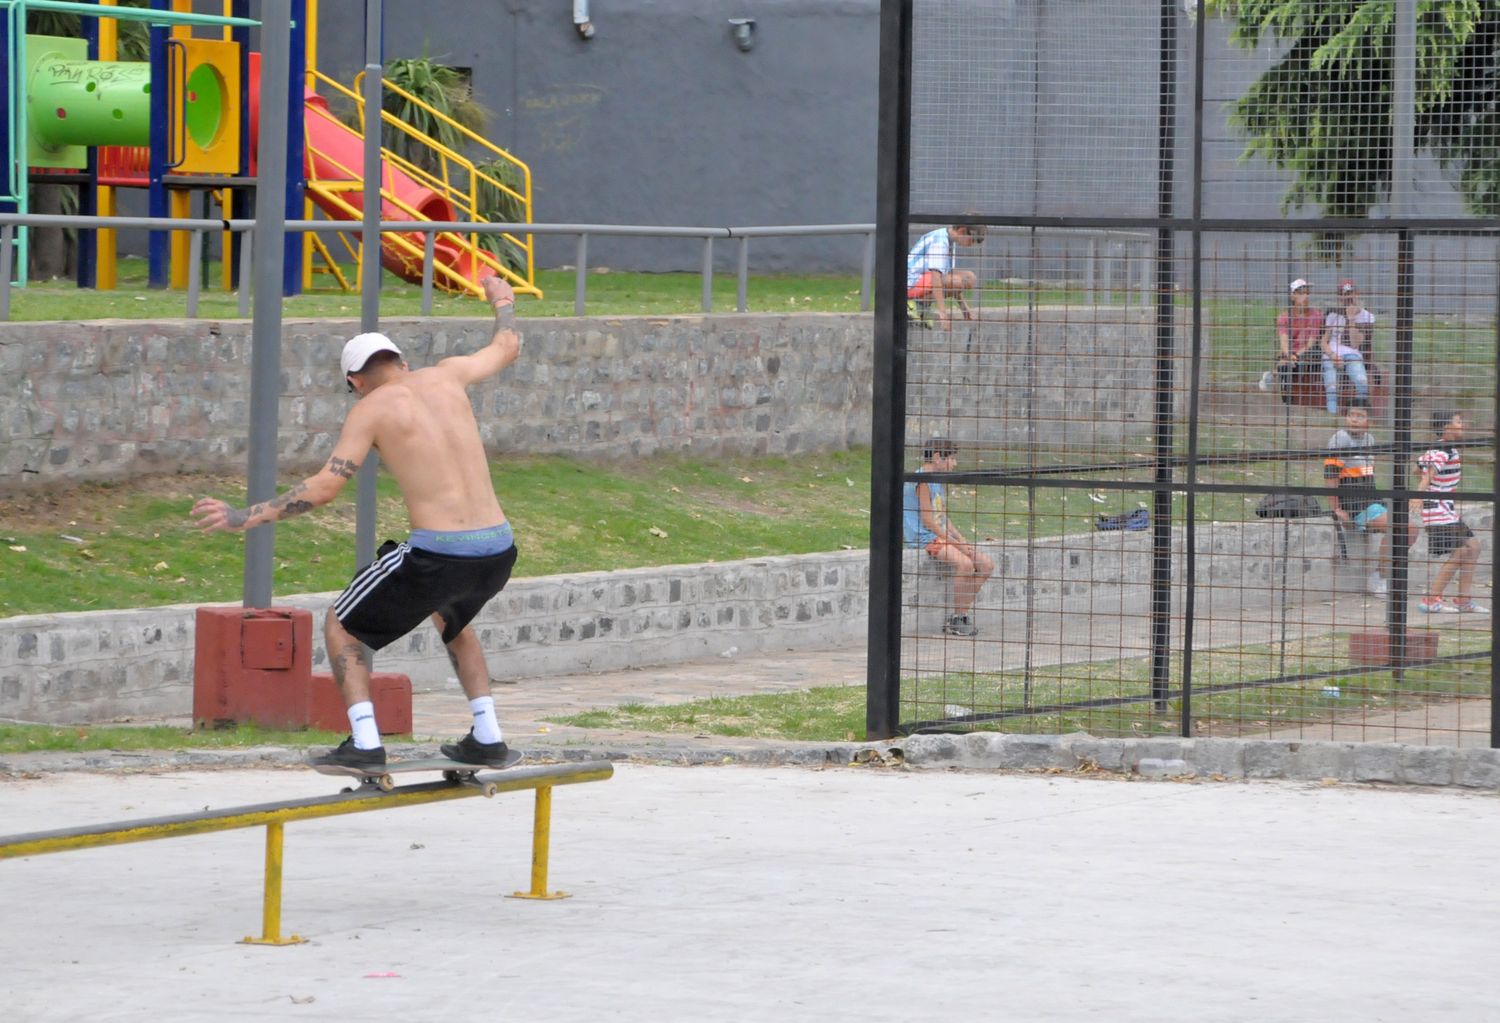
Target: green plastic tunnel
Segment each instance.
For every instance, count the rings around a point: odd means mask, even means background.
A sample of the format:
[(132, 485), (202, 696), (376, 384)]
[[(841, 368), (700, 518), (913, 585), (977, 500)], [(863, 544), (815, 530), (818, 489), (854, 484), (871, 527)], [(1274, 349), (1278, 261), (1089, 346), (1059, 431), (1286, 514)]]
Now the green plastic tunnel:
[(108, 62), (67, 59), (54, 53), (39, 55), (28, 88), (28, 123), (33, 136), (48, 147), (150, 144), (150, 64), (141, 62)]

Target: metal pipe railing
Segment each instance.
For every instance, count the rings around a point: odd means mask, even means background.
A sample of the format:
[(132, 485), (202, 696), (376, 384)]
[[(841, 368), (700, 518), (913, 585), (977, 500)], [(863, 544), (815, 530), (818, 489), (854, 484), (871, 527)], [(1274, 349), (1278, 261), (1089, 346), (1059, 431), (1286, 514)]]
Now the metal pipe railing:
[[(423, 242), (422, 314), (432, 313), (435, 241), (439, 233), (500, 234), (523, 232), (539, 235), (577, 235), (574, 314), (584, 316), (586, 308), (588, 243), (590, 236), (700, 239), (703, 244), (701, 263), (701, 308), (705, 313), (713, 310), (713, 241), (720, 238), (738, 240), (736, 268), (738, 312), (748, 311), (749, 242), (750, 238), (863, 236), (860, 309), (867, 312), (871, 305), (875, 238), (874, 224), (796, 225), (756, 227), (678, 227), (634, 225), (496, 223), (394, 220), (381, 222), (382, 233), (422, 234)], [(185, 231), (190, 233), (190, 248), (201, 256), (204, 232), (234, 231), (242, 235), (241, 271), (238, 284), (240, 317), (249, 316), (250, 241), (254, 220), (175, 219), (134, 216), (109, 217), (73, 215), (0, 213), (0, 227), (7, 242), (0, 256), (0, 320), (10, 318), (10, 242), (15, 226), (85, 229), (135, 229)], [(360, 234), (347, 221), (287, 220), (285, 225), (287, 232), (341, 233)], [(186, 317), (197, 318), (202, 275), (190, 271)]]

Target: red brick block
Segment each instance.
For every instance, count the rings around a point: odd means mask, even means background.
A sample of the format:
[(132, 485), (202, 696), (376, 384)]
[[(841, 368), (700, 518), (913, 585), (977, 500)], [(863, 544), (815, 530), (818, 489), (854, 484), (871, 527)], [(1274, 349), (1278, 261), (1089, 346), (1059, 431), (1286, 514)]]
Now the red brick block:
[[(1385, 666), (1391, 663), (1389, 635), (1386, 631), (1352, 633), (1349, 638), (1349, 661), (1355, 665)], [(1425, 630), (1407, 630), (1405, 646), (1406, 658), (1408, 663), (1437, 657), (1438, 637), (1436, 632)]]
[(213, 727), (249, 721), (266, 728), (305, 728), (307, 695), (313, 645), (311, 613), (305, 609), (283, 608), (203, 607), (196, 609), (193, 716), (196, 726)]
[[(412, 728), (412, 685), (408, 676), (398, 673), (372, 673), (370, 688), (377, 723), (382, 734), (408, 734)], [(309, 727), (338, 732), (348, 732), (349, 723), (343, 699), (331, 673), (311, 673), (307, 694), (305, 723)]]

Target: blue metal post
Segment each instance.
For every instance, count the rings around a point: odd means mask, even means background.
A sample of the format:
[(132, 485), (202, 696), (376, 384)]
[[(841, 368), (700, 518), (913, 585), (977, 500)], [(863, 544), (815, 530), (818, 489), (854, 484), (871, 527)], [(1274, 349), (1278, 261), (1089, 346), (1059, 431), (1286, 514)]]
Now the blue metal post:
[[(76, 281), (79, 288), (94, 288), (96, 284), (98, 230), (78, 230), (76, 242)], [(97, 215), (98, 147), (90, 146), (87, 150), (87, 161), (85, 171), (89, 179), (87, 184), (80, 186), (79, 214), (86, 216)], [(99, 39), (99, 19), (90, 17), (81, 19), (81, 28), (88, 47), (88, 60), (100, 60)]]
[[(240, 80), (239, 94), (240, 124), (240, 156), (238, 175), (247, 178), (250, 173), (251, 146), (250, 131), (250, 83), (249, 78), (250, 30), (248, 26), (235, 25), (232, 30), (232, 40), (239, 48)], [(233, 219), (252, 219), (254, 215), (254, 192), (247, 187), (232, 188), (228, 216)], [(232, 233), (226, 242), (225, 260), (230, 264), (230, 281), (241, 282), (240, 261), (244, 237), (241, 233)], [(249, 0), (232, 0), (231, 16), (237, 18), (249, 18)]]
[[(170, 213), (164, 178), (169, 160), (169, 54), (168, 49), (169, 29), (162, 25), (152, 25), (150, 29), (150, 103), (151, 119), (149, 147), (148, 194), (148, 215), (154, 218), (166, 218)], [(163, 231), (150, 231), (148, 246), (149, 288), (164, 289), (169, 286), (170, 234)], [(167, 11), (169, 0), (152, 0), (152, 9)]]
[[(292, 0), (291, 11), (292, 22), (289, 61), (289, 92), (288, 97), (285, 196), (287, 219), (302, 219), (304, 211), (305, 187), (305, 137), (304, 96), (306, 68), (307, 14), (306, 0)], [(287, 231), (284, 238), (283, 295), (288, 296), (300, 295), (302, 282), (303, 232)]]
[(0, 11), (0, 114), (4, 119), (4, 124), (0, 131), (0, 212), (16, 212), (16, 204), (13, 199), (12, 183), (15, 171), (11, 144), (15, 123), (11, 116), (10, 106), (13, 100), (12, 76), (15, 72), (12, 62), (10, 25), (12, 10)]

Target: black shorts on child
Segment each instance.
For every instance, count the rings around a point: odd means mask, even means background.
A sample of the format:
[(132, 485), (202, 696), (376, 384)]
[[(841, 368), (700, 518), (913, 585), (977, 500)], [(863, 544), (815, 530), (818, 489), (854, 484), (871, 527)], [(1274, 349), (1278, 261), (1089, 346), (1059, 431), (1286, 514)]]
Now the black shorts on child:
[(1427, 526), (1429, 554), (1434, 557), (1443, 557), (1458, 549), (1470, 538), (1474, 535), (1469, 526), (1462, 521)]
[(440, 554), (388, 540), (380, 549), (376, 559), (359, 572), (333, 605), (335, 616), (350, 634), (377, 651), (406, 634), (437, 612), (444, 620), (443, 643), (450, 643), (507, 583), (518, 553), (514, 545), (496, 555), (462, 557)]

